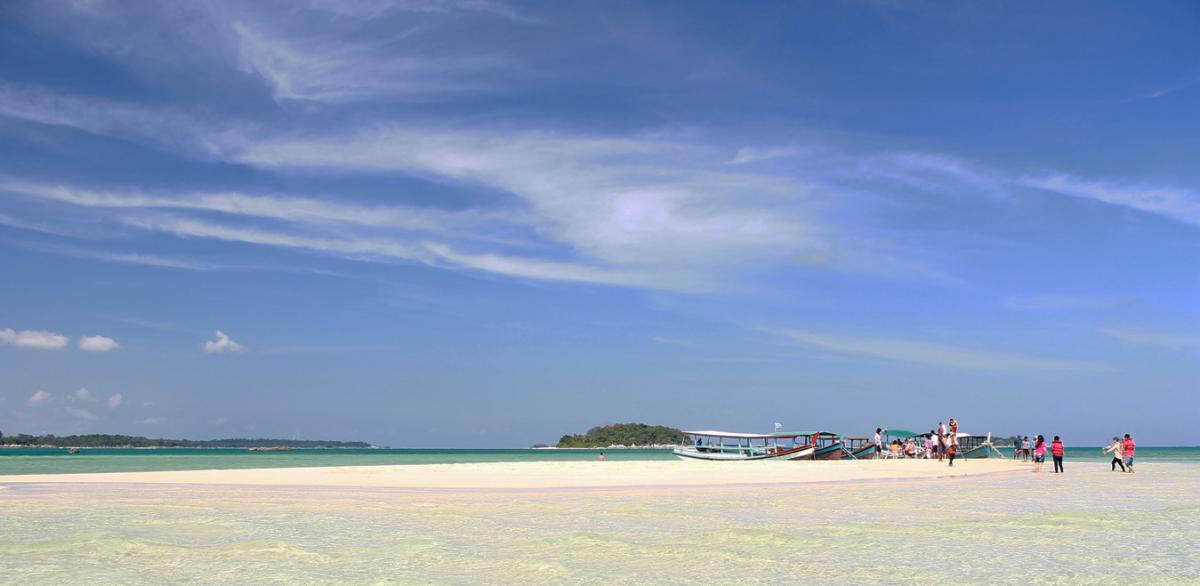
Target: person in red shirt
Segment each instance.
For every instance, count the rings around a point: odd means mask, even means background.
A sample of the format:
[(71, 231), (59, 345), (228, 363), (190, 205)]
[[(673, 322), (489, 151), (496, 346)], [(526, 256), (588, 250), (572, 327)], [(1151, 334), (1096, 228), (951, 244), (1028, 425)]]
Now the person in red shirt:
[(1125, 461), (1125, 466), (1128, 473), (1134, 473), (1133, 464), (1136, 446), (1136, 445), (1130, 434), (1125, 434), (1124, 437), (1123, 449)]
[(1055, 435), (1051, 447), (1051, 451), (1054, 463), (1055, 473), (1063, 473), (1063, 458), (1065, 450), (1064, 445), (1059, 436)]

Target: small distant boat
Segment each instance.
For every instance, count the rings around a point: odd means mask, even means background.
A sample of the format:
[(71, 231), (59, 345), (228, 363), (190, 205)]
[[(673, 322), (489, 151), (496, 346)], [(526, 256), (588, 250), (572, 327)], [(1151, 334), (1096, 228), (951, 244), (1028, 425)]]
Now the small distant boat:
[(80, 449), (77, 447), (71, 447), (67, 449), (67, 450), (69, 454), (75, 454), (79, 453)]
[(256, 452), (279, 451), (291, 451), (292, 448), (287, 446), (264, 446), (262, 447), (252, 447), (248, 448), (248, 451)]
[(959, 457), (975, 459), (984, 458), (1002, 458), (1006, 457), (993, 445), (990, 432), (986, 436), (972, 435), (960, 432), (957, 437)]
[(691, 441), (691, 445), (678, 447), (673, 450), (674, 455), (684, 460), (737, 461), (760, 460), (803, 460), (812, 459), (816, 447), (811, 442), (812, 432), (798, 433), (781, 432), (765, 434), (758, 434), (716, 431), (684, 431)]

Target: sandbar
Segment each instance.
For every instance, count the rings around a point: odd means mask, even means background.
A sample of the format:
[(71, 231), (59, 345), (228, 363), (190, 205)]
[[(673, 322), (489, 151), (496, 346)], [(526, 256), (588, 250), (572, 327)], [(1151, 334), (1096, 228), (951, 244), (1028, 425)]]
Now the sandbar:
[(473, 463), (373, 466), (284, 468), (22, 475), (0, 476), (0, 484), (121, 484), (299, 486), (424, 489), (544, 489), (775, 485), (866, 480), (948, 478), (1029, 469), (1029, 464), (999, 459), (979, 459), (957, 462), (953, 468), (934, 460), (767, 462), (620, 461)]

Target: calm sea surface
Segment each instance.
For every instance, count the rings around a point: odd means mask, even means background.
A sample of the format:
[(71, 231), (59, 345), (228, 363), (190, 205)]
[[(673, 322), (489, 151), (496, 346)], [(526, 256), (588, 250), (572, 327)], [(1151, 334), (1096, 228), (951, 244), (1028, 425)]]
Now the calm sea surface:
[[(300, 449), (284, 452), (252, 452), (242, 449), (83, 449), (78, 454), (70, 454), (64, 449), (11, 449), (0, 449), (0, 475), (175, 470), (390, 465), (404, 465), (446, 463), (593, 460), (601, 450), (539, 450), (523, 449), (501, 450), (466, 449)], [(1200, 462), (1200, 448), (1146, 448), (1138, 448), (1138, 461)], [(604, 450), (609, 460), (674, 460), (669, 450)], [(1097, 448), (1068, 448), (1067, 460), (1107, 460)]]

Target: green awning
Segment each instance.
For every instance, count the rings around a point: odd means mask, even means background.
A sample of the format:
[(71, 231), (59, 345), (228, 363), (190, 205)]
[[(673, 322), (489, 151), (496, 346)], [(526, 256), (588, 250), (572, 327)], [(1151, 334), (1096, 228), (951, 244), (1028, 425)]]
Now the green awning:
[(886, 429), (883, 431), (883, 435), (893, 436), (898, 437), (915, 437), (921, 435), (921, 434), (907, 430), (899, 429)]

